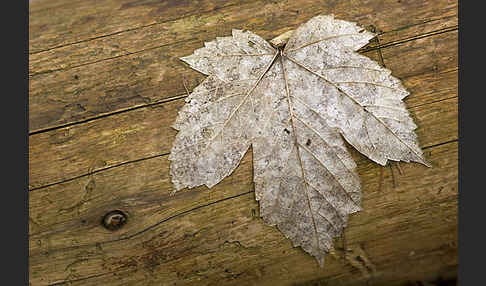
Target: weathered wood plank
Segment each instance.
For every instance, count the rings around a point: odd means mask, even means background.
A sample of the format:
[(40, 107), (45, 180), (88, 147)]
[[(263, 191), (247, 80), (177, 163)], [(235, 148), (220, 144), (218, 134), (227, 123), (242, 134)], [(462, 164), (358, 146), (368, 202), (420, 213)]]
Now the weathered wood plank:
[[(377, 175), (381, 167), (367, 160), (359, 160), (358, 167), (363, 186), (363, 211), (351, 216), (346, 232), (348, 254), (345, 259), (339, 247), (343, 241), (336, 242), (337, 250), (327, 258), (325, 270), (320, 269), (314, 259), (298, 248), (293, 248), (280, 232), (272, 227), (265, 226), (258, 216), (258, 205), (252, 193), (248, 194), (242, 189), (239, 196), (200, 208), (168, 220), (141, 234), (128, 239), (109, 242), (95, 242), (91, 245), (58, 250), (43, 239), (41, 248), (45, 251), (36, 251), (31, 256), (31, 280), (34, 286), (109, 273), (100, 277), (80, 281), (80, 285), (96, 285), (102, 282), (112, 285), (146, 285), (151, 281), (156, 285), (177, 282), (186, 285), (214, 285), (220, 282), (230, 285), (253, 284), (264, 285), (290, 281), (301, 282), (311, 279), (325, 279), (328, 283), (373, 281), (373, 285), (385, 285), (393, 279), (434, 278), (441, 271), (453, 274), (457, 261), (457, 141), (426, 149), (434, 168), (429, 168), (416, 164), (402, 164), (403, 175), (399, 177), (399, 186), (392, 188), (390, 172), (385, 172), (383, 189), (379, 190), (380, 179)], [(173, 197), (173, 204), (187, 203), (189, 199), (197, 200), (208, 196), (207, 192), (189, 190)], [(235, 172), (236, 178), (246, 178), (246, 185), (252, 183), (246, 166), (241, 164)], [(94, 228), (103, 233), (102, 227), (94, 221)], [(213, 192), (224, 191), (224, 183)], [(138, 217), (134, 215), (132, 223), (137, 224)]]
[[(177, 109), (183, 105), (182, 99), (99, 119), (82, 124), (41, 133), (30, 136), (29, 145), (29, 169), (30, 189), (70, 179), (92, 171), (134, 160), (169, 152), (175, 131), (170, 127), (177, 114)], [(440, 71), (429, 74), (423, 74), (439, 65), (446, 71), (457, 68), (457, 52), (449, 51), (456, 48), (457, 32), (452, 32), (421, 39), (421, 43), (413, 46), (412, 42), (383, 49), (385, 64), (395, 66), (394, 74), (400, 78), (407, 75), (414, 84), (410, 85), (412, 94), (405, 100), (409, 108), (457, 95), (457, 80), (448, 83), (450, 89), (440, 90), (433, 87), (434, 81), (423, 82), (422, 77), (428, 80), (432, 77), (436, 78), (435, 84), (440, 84), (442, 75)], [(445, 43), (450, 42), (449, 46), (441, 45), (435, 50), (437, 57), (429, 60), (417, 55), (420, 51), (434, 46), (436, 42)], [(404, 53), (399, 57), (392, 53), (389, 58), (386, 49), (400, 49), (404, 48)], [(423, 141), (424, 146), (451, 140), (443, 137), (444, 141), (434, 142)], [(365, 54), (378, 60), (374, 50)], [(408, 80), (404, 79), (404, 84), (408, 88)], [(432, 38), (444, 38), (440, 42)], [(429, 94), (422, 100), (421, 94)], [(402, 58), (408, 58), (409, 62), (404, 62)], [(405, 70), (406, 74), (402, 74), (401, 70)], [(426, 91), (424, 87), (432, 89)], [(430, 96), (432, 91), (434, 95)]]
[[(39, 74), (30, 77), (29, 117), (29, 127), (32, 132), (80, 121), (129, 108), (145, 105), (185, 93), (181, 78), (184, 73), (190, 87), (194, 87), (202, 78), (200, 74), (185, 67), (177, 58), (191, 53), (195, 48), (217, 36), (229, 35), (232, 28), (249, 28), (269, 40), (280, 33), (294, 28), (321, 10), (331, 8), (315, 1), (290, 2), (284, 6), (279, 3), (266, 3), (262, 9), (260, 1), (224, 8), (212, 13), (183, 18), (152, 26), (48, 51), (30, 56), (30, 72)], [(457, 25), (456, 3), (440, 2), (436, 5), (424, 5), (423, 1), (412, 1), (404, 16), (404, 11), (386, 3), (387, 10), (382, 8), (378, 2), (370, 8), (376, 17), (372, 18), (369, 10), (338, 9), (342, 18), (361, 22), (365, 25), (372, 24), (390, 33), (380, 35), (382, 44), (408, 38), (440, 29)], [(425, 20), (439, 12), (442, 17), (433, 21)], [(391, 21), (395, 18), (403, 18), (407, 21)], [(57, 69), (65, 69), (55, 72), (41, 73)], [(338, 5), (350, 5), (346, 1)]]
[[(172, 190), (169, 174), (169, 163), (164, 155), (110, 169), (42, 189), (30, 192), (30, 219), (36, 223), (31, 224), (31, 253), (35, 254), (38, 248), (37, 240), (50, 240), (49, 248), (54, 249), (81, 245), (95, 241), (102, 241), (129, 236), (141, 231), (156, 222), (168, 217), (172, 214), (190, 209), (197, 205), (205, 204), (250, 189), (252, 173), (251, 159), (248, 154), (242, 162), (241, 176), (232, 176), (223, 181), (216, 190), (211, 192), (200, 201), (193, 201), (193, 194), (207, 188), (201, 187), (189, 193), (185, 192), (181, 204), (174, 204), (169, 194)], [(457, 139), (457, 97), (417, 107), (411, 110), (417, 119), (419, 127), (418, 133), (424, 147)], [(137, 223), (125, 228), (120, 232), (101, 231), (98, 227), (99, 218), (109, 211), (120, 207), (137, 219)], [(365, 161), (363, 156), (353, 151), (355, 157)], [(97, 144), (95, 149), (86, 152), (96, 152)], [(132, 146), (128, 143), (120, 146)], [(66, 161), (61, 159), (58, 165)], [(117, 151), (111, 156), (116, 157)], [(142, 138), (150, 137), (144, 134)], [(171, 148), (169, 143), (165, 148)]]

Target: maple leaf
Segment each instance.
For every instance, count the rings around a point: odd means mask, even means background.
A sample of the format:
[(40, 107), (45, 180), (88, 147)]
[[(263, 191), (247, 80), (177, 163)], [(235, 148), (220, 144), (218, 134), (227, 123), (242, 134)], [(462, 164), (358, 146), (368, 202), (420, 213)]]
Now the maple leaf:
[(188, 97), (173, 126), (178, 131), (170, 156), (172, 181), (176, 190), (204, 185), (210, 188), (232, 173), (252, 144), (255, 193), (265, 223), (275, 226), (297, 246), (314, 256), (322, 268), (325, 254), (332, 248), (333, 238), (340, 236), (347, 223), (348, 215), (361, 210), (361, 189), (355, 163), (346, 148), (344, 140), (373, 161), (384, 166), (388, 160), (426, 163), (414, 132), (416, 126), (401, 100), (409, 94), (397, 78), (393, 77), (391, 71), (355, 51), (368, 43), (376, 35), (351, 22), (334, 19), (333, 15), (314, 17), (293, 32), (288, 40), (277, 39), (273, 45), (249, 31), (233, 30), (231, 37), (218, 37), (189, 56), (181, 58), (194, 69), (208, 76)]

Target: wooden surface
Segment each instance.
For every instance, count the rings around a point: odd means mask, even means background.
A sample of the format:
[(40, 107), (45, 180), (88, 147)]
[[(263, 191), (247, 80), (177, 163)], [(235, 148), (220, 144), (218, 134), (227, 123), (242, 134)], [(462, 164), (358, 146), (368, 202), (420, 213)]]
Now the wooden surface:
[[(390, 1), (293, 1), (233, 0), (165, 1), (147, 0), (79, 1), (43, 0), (29, 3), (29, 231), (30, 251), (29, 268), (31, 285), (421, 285), (441, 279), (453, 279), (457, 274), (458, 126), (457, 120), (458, 36), (457, 1), (394, 0)], [(404, 163), (381, 167), (353, 150), (363, 188), (363, 211), (351, 216), (344, 236), (336, 241), (336, 248), (327, 258), (324, 269), (319, 268), (315, 260), (299, 248), (294, 248), (276, 228), (263, 225), (253, 193), (251, 149), (234, 173), (210, 190), (204, 187), (181, 191), (172, 196), (167, 157), (176, 132), (170, 127), (186, 97), (183, 80), (191, 91), (204, 77), (177, 60), (217, 36), (228, 36), (232, 28), (249, 29), (268, 40), (301, 24), (312, 17), (333, 12), (337, 18), (358, 22), (380, 35), (360, 52), (383, 64), (402, 80), (411, 93), (405, 102), (417, 124), (419, 141), (433, 167)], [(121, 210), (128, 215), (127, 224), (112, 232), (101, 225), (102, 217), (111, 210)]]

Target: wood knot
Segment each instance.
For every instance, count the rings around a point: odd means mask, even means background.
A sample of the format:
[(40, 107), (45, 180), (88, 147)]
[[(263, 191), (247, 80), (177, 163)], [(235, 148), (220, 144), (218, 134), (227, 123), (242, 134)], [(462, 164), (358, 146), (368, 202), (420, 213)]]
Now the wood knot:
[(122, 226), (126, 224), (127, 220), (127, 215), (123, 212), (119, 210), (115, 210), (108, 212), (103, 218), (102, 223), (105, 228), (109, 230), (117, 230), (121, 228)]

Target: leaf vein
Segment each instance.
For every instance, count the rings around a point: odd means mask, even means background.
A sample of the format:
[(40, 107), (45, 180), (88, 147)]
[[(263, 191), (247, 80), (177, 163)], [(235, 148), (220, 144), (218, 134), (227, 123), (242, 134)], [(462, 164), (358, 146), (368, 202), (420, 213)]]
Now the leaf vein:
[(319, 159), (306, 147), (299, 143), (297, 143), (302, 149), (306, 151), (319, 163), (324, 167), (331, 176), (339, 185), (347, 196), (356, 207), (360, 208), (360, 207), (349, 194), (346, 189), (333, 173), (329, 170), (327, 166)]
[(421, 163), (424, 163), (425, 165), (430, 167), (430, 164), (426, 163), (422, 158), (422, 155), (418, 153), (415, 149), (410, 146), (401, 138), (395, 133), (381, 120), (375, 115), (372, 113), (365, 110), (361, 104), (355, 100), (352, 96), (345, 92), (335, 84), (316, 72), (313, 71), (304, 65), (295, 60), (290, 57), (286, 56), (286, 58), (287, 58), (299, 66), (317, 76), (333, 86), (341, 93), (345, 95), (349, 98), (357, 105), (363, 109), (363, 111), (367, 112), (373, 116), (380, 123), (395, 137), (405, 146), (410, 150), (417, 156)]

